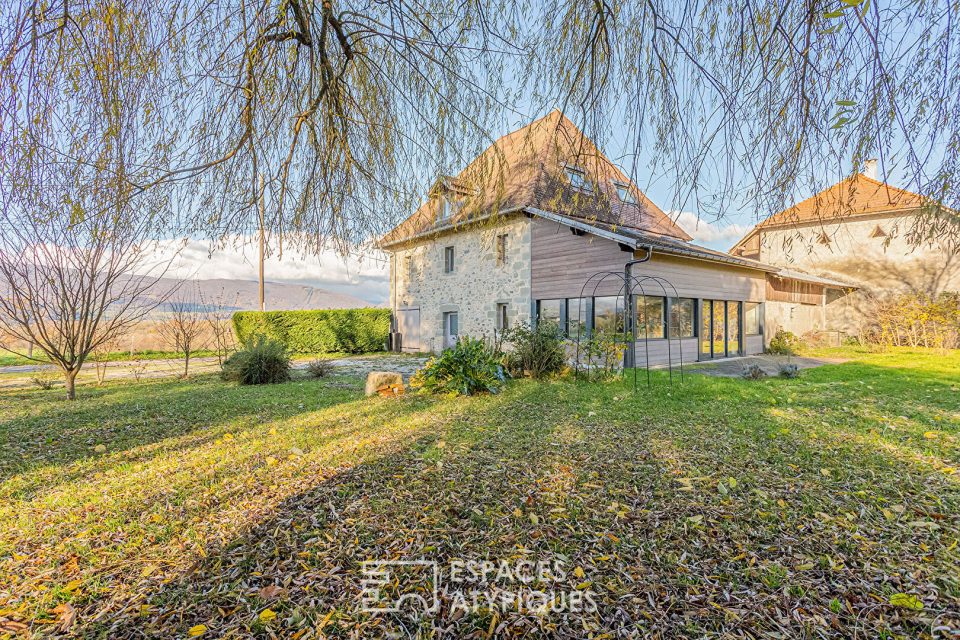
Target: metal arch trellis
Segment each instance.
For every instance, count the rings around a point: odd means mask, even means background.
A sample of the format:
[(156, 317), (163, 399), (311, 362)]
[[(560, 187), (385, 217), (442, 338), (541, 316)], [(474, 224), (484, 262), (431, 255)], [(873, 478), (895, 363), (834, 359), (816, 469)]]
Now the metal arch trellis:
[[(645, 283), (658, 285), (664, 298), (671, 297), (668, 291), (672, 292), (672, 299), (679, 299), (678, 291), (670, 281), (659, 276), (647, 275), (638, 278), (631, 273), (631, 267), (649, 260), (652, 252), (648, 250), (647, 256), (642, 259), (630, 261), (625, 264), (623, 272), (613, 271), (600, 271), (593, 274), (584, 282), (580, 292), (577, 319), (577, 331), (575, 365), (575, 378), (579, 378), (581, 363), (580, 343), (584, 334), (583, 330), (586, 311), (583, 302), (588, 287), (593, 284), (589, 298), (595, 300), (597, 289), (609, 278), (616, 278), (622, 283), (616, 297), (623, 299), (624, 320), (623, 325), (623, 340), (627, 347), (624, 354), (623, 376), (629, 364), (633, 371), (634, 392), (637, 388), (636, 336), (631, 336), (634, 322), (633, 302), (637, 287), (641, 296), (646, 296)], [(673, 367), (672, 346), (675, 338), (678, 342), (679, 368), (680, 380), (683, 381), (683, 346), (682, 337), (678, 336), (674, 338), (670, 329), (670, 317), (665, 317), (665, 328), (667, 343), (667, 364), (669, 372), (669, 381), (673, 383)], [(647, 385), (651, 385), (649, 346), (649, 326), (644, 303), (642, 311), (642, 320), (644, 327), (644, 350)], [(667, 314), (666, 307), (663, 313)]]

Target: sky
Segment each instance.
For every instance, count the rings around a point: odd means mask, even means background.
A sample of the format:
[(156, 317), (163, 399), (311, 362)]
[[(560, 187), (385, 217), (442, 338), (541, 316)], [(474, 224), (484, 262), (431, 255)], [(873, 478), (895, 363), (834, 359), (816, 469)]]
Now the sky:
[[(270, 247), (265, 265), (265, 281), (305, 285), (338, 293), (344, 293), (358, 297), (374, 305), (383, 304), (388, 298), (388, 261), (384, 255), (376, 252), (366, 252), (344, 258), (331, 249), (316, 255), (304, 255), (298, 252), (285, 252), (281, 260), (276, 247)], [(254, 237), (238, 237), (225, 248), (212, 249), (209, 241), (192, 239), (184, 243), (171, 241), (163, 243), (157, 253), (158, 262), (165, 264), (171, 260), (166, 276), (184, 279), (225, 279), (258, 280), (258, 248)]]
[[(389, 260), (382, 254), (370, 251), (345, 258), (330, 249), (318, 255), (306, 255), (286, 252), (281, 259), (274, 248), (265, 264), (265, 280), (272, 282), (307, 285), (335, 292), (353, 295), (377, 306), (388, 301), (389, 273)], [(252, 280), (258, 279), (257, 248), (254, 237), (237, 238), (228, 248), (211, 250), (209, 241), (191, 240), (184, 245), (172, 242), (164, 243), (157, 256), (161, 262), (174, 258), (167, 276), (185, 279), (213, 279), (218, 278)], [(736, 224), (713, 224), (697, 219), (696, 214), (689, 212), (668, 212), (694, 238), (693, 243), (720, 250), (727, 250), (750, 229), (752, 225)], [(178, 256), (176, 250), (182, 246)]]

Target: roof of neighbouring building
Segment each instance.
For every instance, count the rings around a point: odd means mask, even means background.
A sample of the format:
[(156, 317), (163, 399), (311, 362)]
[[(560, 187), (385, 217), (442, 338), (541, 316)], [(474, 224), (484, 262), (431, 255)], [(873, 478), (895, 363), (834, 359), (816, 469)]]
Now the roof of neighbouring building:
[[(443, 176), (434, 183), (431, 193), (443, 188), (452, 189), (465, 200), (463, 208), (450, 219), (438, 221), (439, 198), (431, 197), (413, 214), (381, 239), (381, 246), (390, 246), (431, 231), (439, 231), (499, 214), (519, 211), (526, 207), (533, 207), (587, 222), (626, 228), (683, 241), (692, 238), (660, 209), (568, 119), (556, 109), (546, 116), (499, 139), (475, 159), (458, 176)], [(592, 186), (592, 192), (582, 191), (571, 185), (565, 173), (567, 167), (581, 169)], [(621, 201), (617, 193), (617, 185), (628, 187), (636, 199), (636, 205)]]
[(889, 212), (898, 212), (918, 209), (924, 205), (924, 198), (918, 194), (895, 187), (861, 173), (845, 179), (781, 212), (774, 214), (754, 227), (731, 248), (731, 253), (735, 252), (752, 236), (762, 229), (778, 228), (817, 223), (833, 223), (854, 218)]
[(781, 268), (773, 275), (783, 279), (789, 279), (818, 284), (828, 287), (843, 289), (859, 289), (860, 285), (807, 273), (799, 270)]

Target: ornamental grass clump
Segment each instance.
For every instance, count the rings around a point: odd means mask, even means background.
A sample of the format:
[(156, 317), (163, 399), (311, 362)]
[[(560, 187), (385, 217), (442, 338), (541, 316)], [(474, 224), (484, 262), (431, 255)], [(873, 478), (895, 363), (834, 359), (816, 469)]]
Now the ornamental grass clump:
[(291, 377), (291, 359), (284, 343), (261, 336), (246, 339), (242, 348), (223, 362), (221, 376), (224, 380), (236, 382), (243, 385), (273, 384), (288, 381)]

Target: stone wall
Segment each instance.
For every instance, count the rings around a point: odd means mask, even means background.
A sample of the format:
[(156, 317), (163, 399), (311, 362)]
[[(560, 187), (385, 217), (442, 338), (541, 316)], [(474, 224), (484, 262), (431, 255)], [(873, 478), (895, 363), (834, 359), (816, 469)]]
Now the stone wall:
[[(766, 263), (835, 277), (861, 285), (877, 293), (887, 291), (919, 291), (931, 293), (960, 290), (960, 256), (950, 254), (942, 244), (935, 242), (914, 243), (909, 235), (916, 221), (916, 215), (886, 215), (852, 219), (845, 222), (806, 225), (793, 228), (761, 231), (761, 249), (759, 260)], [(825, 234), (831, 242), (822, 244), (820, 234)], [(878, 229), (885, 235), (873, 236)]]
[[(496, 327), (497, 304), (507, 303), (509, 325), (530, 321), (530, 222), (525, 216), (512, 216), (471, 229), (429, 238), (394, 252), (391, 269), (391, 305), (393, 309), (420, 308), (421, 349), (437, 352), (443, 348), (443, 313), (454, 311), (458, 313), (459, 335), (492, 336)], [(507, 236), (505, 265), (497, 265), (497, 237), (503, 234)], [(456, 265), (452, 273), (446, 273), (444, 249), (453, 246)]]

